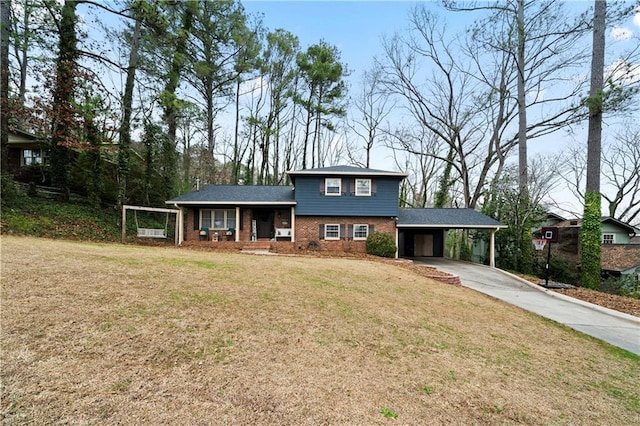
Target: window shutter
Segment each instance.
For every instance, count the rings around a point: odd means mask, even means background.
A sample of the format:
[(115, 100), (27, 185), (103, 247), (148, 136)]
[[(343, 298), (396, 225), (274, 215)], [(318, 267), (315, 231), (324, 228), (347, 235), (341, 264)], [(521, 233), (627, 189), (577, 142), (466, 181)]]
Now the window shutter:
[(353, 238), (353, 224), (349, 224), (347, 228), (347, 235), (345, 236), (347, 240), (352, 240)]
[(369, 235), (373, 233), (375, 228), (373, 224), (369, 224)]
[(341, 195), (344, 196), (348, 194), (348, 179), (341, 179)]
[(324, 229), (324, 224), (319, 224), (319, 239), (322, 240), (324, 239), (325, 230)]
[(345, 229), (345, 225), (344, 224), (340, 224), (339, 229), (340, 234), (339, 237), (341, 239), (346, 239)]
[(371, 196), (375, 196), (376, 194), (377, 188), (376, 181), (372, 179), (371, 182), (371, 189), (370, 187), (371, 192)]
[(200, 220), (199, 215), (199, 209), (195, 208), (196, 209), (193, 209), (194, 214), (193, 227), (194, 230), (199, 230), (200, 228), (199, 224)]
[(319, 179), (319, 189), (320, 195), (325, 195), (325, 191), (326, 179)]
[(347, 194), (351, 196), (355, 195), (355, 179), (348, 179), (346, 182), (346, 186), (347, 184), (346, 190)]

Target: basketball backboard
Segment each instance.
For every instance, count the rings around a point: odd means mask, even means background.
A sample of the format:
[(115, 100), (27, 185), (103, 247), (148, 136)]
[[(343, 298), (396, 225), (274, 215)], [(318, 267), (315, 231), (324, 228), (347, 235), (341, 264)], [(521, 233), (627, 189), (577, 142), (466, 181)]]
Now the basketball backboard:
[(546, 240), (551, 243), (556, 243), (558, 240), (558, 228), (556, 227), (543, 227), (541, 230), (541, 238)]

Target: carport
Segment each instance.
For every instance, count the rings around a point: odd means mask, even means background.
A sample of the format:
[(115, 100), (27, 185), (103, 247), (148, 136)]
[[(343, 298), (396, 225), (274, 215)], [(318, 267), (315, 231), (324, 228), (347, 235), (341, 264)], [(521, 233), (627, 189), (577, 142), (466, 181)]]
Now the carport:
[(398, 253), (399, 257), (444, 257), (445, 232), (451, 229), (465, 229), (486, 230), (490, 231), (490, 247), (489, 252), (490, 266), (495, 266), (495, 232), (506, 226), (488, 216), (469, 208), (427, 208), (423, 209), (400, 209), (396, 226), (397, 231)]

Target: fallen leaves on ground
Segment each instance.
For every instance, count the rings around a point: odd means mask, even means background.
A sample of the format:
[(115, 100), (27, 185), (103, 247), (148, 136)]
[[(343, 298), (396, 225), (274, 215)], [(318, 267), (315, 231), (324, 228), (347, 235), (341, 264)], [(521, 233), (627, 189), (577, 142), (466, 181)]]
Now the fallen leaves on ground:
[(640, 300), (601, 292), (583, 288), (577, 288), (575, 289), (554, 289), (554, 291), (565, 295), (591, 303), (621, 312), (636, 316), (640, 316)]

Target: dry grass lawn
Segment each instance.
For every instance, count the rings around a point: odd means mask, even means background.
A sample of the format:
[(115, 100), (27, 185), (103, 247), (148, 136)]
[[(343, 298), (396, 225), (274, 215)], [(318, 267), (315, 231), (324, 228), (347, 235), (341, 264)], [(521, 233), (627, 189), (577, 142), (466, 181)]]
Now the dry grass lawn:
[(212, 253), (179, 249), (84, 243), (2, 236), (1, 374), (2, 382), (1, 418), (2, 424), (181, 424), (276, 425), (473, 424), (590, 424), (637, 425), (640, 419), (640, 358), (546, 320), (464, 288), (437, 283), (395, 265), (362, 260)]

